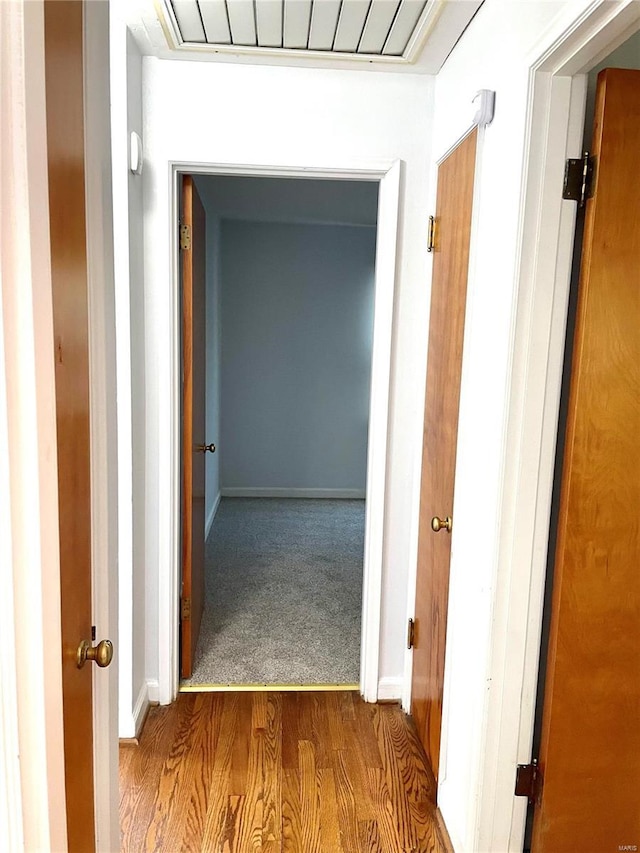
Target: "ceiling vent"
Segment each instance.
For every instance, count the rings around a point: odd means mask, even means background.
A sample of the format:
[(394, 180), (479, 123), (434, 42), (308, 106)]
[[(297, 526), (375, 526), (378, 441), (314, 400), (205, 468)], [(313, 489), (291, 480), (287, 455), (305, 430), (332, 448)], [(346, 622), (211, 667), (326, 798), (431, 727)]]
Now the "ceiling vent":
[(411, 63), (418, 54), (442, 7), (442, 0), (163, 0), (167, 28), (176, 48), (222, 52), (336, 58), (382, 62)]

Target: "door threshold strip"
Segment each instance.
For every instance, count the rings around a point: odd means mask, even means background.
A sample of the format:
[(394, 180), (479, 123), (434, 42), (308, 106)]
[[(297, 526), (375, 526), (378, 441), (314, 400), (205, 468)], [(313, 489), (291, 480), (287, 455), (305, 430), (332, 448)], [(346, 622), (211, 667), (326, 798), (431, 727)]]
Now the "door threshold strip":
[(218, 684), (212, 683), (195, 684), (181, 683), (179, 690), (184, 693), (205, 692), (316, 692), (343, 691), (357, 691), (361, 688), (358, 683), (346, 684), (271, 684), (261, 683), (245, 684), (223, 683)]

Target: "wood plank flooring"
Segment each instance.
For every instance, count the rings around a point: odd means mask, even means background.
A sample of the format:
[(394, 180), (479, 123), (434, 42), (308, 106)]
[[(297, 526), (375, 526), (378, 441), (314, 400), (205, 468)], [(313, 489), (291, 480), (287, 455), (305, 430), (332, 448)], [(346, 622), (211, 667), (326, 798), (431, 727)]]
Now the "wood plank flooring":
[(292, 693), (260, 692), (252, 693), (183, 693), (175, 704), (151, 709), (139, 746), (120, 747), (120, 809), (122, 850), (137, 853), (141, 851), (210, 851), (214, 853), (430, 853), (445, 853), (449, 850), (438, 831), (435, 805), (435, 784), (411, 720), (395, 705), (368, 705), (352, 692)]

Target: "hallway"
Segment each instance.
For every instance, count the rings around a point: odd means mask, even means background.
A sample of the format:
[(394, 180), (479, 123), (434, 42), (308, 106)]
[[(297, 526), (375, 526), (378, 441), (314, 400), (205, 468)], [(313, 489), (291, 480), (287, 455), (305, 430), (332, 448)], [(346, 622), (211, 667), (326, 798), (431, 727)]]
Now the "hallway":
[(151, 709), (139, 746), (120, 747), (120, 811), (123, 851), (186, 851), (324, 853), (444, 853), (447, 849), (436, 822), (435, 785), (411, 722), (396, 705), (367, 705), (353, 692), (297, 693), (250, 692), (181, 694), (176, 704)]

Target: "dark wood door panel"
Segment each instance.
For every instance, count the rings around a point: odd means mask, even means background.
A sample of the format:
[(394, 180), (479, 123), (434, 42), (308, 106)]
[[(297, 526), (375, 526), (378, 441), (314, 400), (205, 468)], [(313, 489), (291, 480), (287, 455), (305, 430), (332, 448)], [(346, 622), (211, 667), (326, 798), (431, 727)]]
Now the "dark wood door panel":
[(439, 166), (436, 211), (435, 250), (433, 267), (425, 406), (415, 618), (415, 635), (412, 684), (412, 713), (435, 775), (438, 777), (441, 727), (451, 539), (446, 529), (435, 532), (432, 527), (432, 517), (445, 518), (452, 516), (463, 342), (477, 135), (474, 129)]
[(544, 781), (542, 799), (534, 817), (533, 849), (538, 853), (632, 849), (640, 844), (640, 519), (640, 243), (638, 152), (640, 148), (640, 72), (608, 69), (599, 75), (592, 151), (596, 158), (594, 195), (587, 203), (556, 550), (540, 758)]
[(56, 404), (61, 593), (62, 650), (65, 774), (69, 852), (94, 850), (93, 740), (92, 663), (79, 670), (76, 664), (77, 649), (82, 640), (91, 641), (92, 618), (91, 563), (91, 494), (89, 396), (88, 297), (85, 196), (83, 2), (66, 0), (46, 0), (45, 5), (45, 59), (50, 226)]
[(182, 456), (182, 598), (183, 606), (181, 618), (181, 676), (186, 679), (191, 676), (204, 605), (205, 467), (205, 455), (201, 448), (205, 445), (205, 383), (206, 285), (205, 270), (206, 226), (205, 211), (191, 176), (185, 175), (182, 179), (182, 219), (190, 234), (190, 247), (182, 249), (182, 355), (183, 359)]

